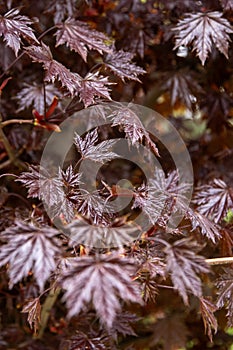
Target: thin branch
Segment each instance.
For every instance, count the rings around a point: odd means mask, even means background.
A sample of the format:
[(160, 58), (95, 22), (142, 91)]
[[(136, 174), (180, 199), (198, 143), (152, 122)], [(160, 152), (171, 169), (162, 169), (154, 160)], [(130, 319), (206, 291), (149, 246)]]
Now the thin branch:
[(11, 146), (8, 139), (2, 129), (1, 127), (0, 130), (0, 139), (3, 143), (6, 151), (8, 155), (10, 162), (15, 163), (16, 159), (13, 148)]
[(222, 257), (220, 258), (212, 258), (204, 260), (210, 265), (222, 265), (229, 264), (233, 263), (233, 257)]
[(0, 123), (0, 128), (2, 128), (8, 125), (16, 123), (19, 124), (33, 124), (33, 119), (9, 119), (11, 120), (7, 120)]
[(49, 317), (51, 313), (51, 310), (53, 306), (56, 301), (61, 290), (58, 286), (58, 288), (55, 288), (51, 289), (42, 307), (41, 318), (41, 322), (39, 332), (38, 334), (34, 335), (34, 338), (39, 339), (41, 339), (42, 338), (48, 322)]
[(44, 116), (46, 119), (46, 91), (45, 82), (43, 78), (43, 93), (44, 107)]
[[(6, 75), (7, 73), (15, 64), (17, 62), (23, 57), (26, 52), (25, 50), (24, 52), (24, 48), (20, 55), (16, 57), (14, 61), (10, 63), (10, 64), (3, 72), (0, 76), (0, 80), (4, 77), (5, 73)], [(51, 31), (57, 28), (55, 27), (57, 26), (53, 26), (49, 28), (42, 33), (37, 39), (40, 40)]]
[(0, 170), (5, 168), (9, 166), (11, 163), (11, 162), (8, 158), (8, 160), (3, 162), (3, 163), (0, 164)]
[[(2, 141), (6, 151), (9, 159), (6, 161), (0, 164), (0, 169), (2, 169), (8, 166), (12, 163), (17, 166), (22, 168), (25, 169), (26, 167), (24, 163), (18, 159), (17, 159), (19, 155), (23, 152), (24, 148), (22, 148), (17, 152), (15, 153), (14, 149), (11, 146), (7, 137), (3, 131), (1, 127), (0, 128), (0, 140)], [(0, 116), (0, 125), (1, 123), (1, 114)]]
[(12, 62), (11, 63), (3, 72), (0, 76), (0, 80), (4, 77), (5, 73), (6, 75), (8, 71), (14, 66), (16, 62), (22, 58), (25, 53), (24, 50), (20, 55), (16, 57), (16, 59)]

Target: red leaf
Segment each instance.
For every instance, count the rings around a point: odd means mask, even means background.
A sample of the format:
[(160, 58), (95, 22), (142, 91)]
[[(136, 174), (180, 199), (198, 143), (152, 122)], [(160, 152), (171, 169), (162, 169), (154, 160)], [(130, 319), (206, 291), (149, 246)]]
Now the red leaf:
[(34, 116), (34, 125), (39, 126), (48, 130), (56, 131), (57, 132), (61, 132), (61, 130), (57, 124), (51, 123), (48, 122), (49, 118), (54, 111), (58, 103), (58, 98), (55, 96), (48, 109), (45, 115), (40, 115), (38, 111), (37, 110), (33, 110), (32, 112)]
[(0, 97), (2, 93), (2, 91), (6, 85), (7, 85), (8, 81), (12, 79), (12, 77), (9, 77), (5, 79), (0, 86)]

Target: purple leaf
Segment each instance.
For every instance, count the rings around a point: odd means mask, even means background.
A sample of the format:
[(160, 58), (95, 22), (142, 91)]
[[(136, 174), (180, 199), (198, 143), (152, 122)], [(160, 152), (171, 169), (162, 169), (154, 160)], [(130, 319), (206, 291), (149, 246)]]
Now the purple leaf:
[(24, 313), (28, 313), (27, 322), (28, 320), (31, 329), (34, 329), (34, 333), (36, 333), (39, 327), (41, 314), (41, 309), (40, 300), (39, 298), (35, 298), (35, 299), (28, 301), (24, 306), (21, 312)]
[(53, 59), (52, 54), (49, 47), (42, 42), (40, 46), (30, 46), (25, 49), (28, 55), (31, 57), (33, 61), (37, 62), (42, 63), (45, 70), (46, 70), (46, 74), (45, 81), (50, 82), (51, 80), (52, 84), (57, 78), (61, 82), (62, 86), (68, 90), (71, 95), (77, 95), (78, 93), (77, 89), (80, 87), (81, 81), (82, 78), (76, 73), (72, 72), (61, 63)]
[(132, 145), (134, 145), (138, 142), (141, 143), (145, 141), (146, 146), (150, 148), (154, 153), (155, 155), (159, 156), (158, 150), (155, 144), (151, 139), (148, 131), (146, 130), (141, 121), (137, 115), (134, 111), (130, 109), (130, 104), (128, 109), (128, 107), (121, 107), (117, 109), (109, 116), (112, 120), (113, 121), (112, 126), (119, 126), (122, 128), (126, 135), (126, 137)]
[(87, 133), (87, 134), (83, 140), (76, 132), (74, 139), (74, 143), (76, 147), (82, 158), (83, 159), (88, 159), (93, 161), (96, 162), (104, 163), (119, 157), (116, 153), (111, 151), (112, 147), (117, 143), (117, 140), (107, 140), (103, 141), (98, 144), (96, 144), (98, 140), (98, 132), (96, 127), (93, 131)]
[(233, 32), (232, 28), (228, 20), (222, 17), (222, 13), (218, 11), (214, 11), (212, 12), (199, 12), (191, 14), (185, 14), (183, 19), (181, 19), (173, 30), (176, 32), (175, 36), (176, 40), (175, 49), (181, 46), (193, 45), (193, 50), (195, 50), (203, 65), (204, 65), (209, 53), (212, 48), (212, 44), (215, 44), (219, 51), (228, 57), (228, 51), (229, 43), (230, 39), (229, 34)]
[(233, 275), (232, 268), (225, 268), (223, 273), (222, 273), (220, 278), (216, 281), (216, 284), (218, 291), (217, 290), (218, 298), (216, 304), (218, 308), (221, 308), (225, 306), (227, 310), (228, 326), (228, 327), (232, 327), (233, 325)]
[(195, 196), (193, 201), (197, 206), (198, 211), (202, 214), (208, 216), (211, 220), (212, 218), (215, 223), (219, 223), (226, 215), (229, 209), (233, 209), (233, 188), (229, 187), (223, 180), (219, 179), (214, 179), (211, 184), (199, 186), (196, 190)]
[[(37, 110), (39, 114), (43, 115), (44, 113), (45, 106), (44, 105), (44, 89), (43, 85), (38, 85), (35, 83), (30, 84), (24, 83), (23, 85), (24, 87), (17, 93), (15, 97), (18, 103), (19, 107), (17, 111), (18, 112), (22, 111), (23, 110), (32, 106), (33, 108)], [(46, 105), (48, 106), (52, 103), (54, 96), (61, 97), (61, 94), (59, 90), (52, 84), (48, 84), (45, 86), (46, 92)]]
[(187, 212), (186, 213), (186, 217), (190, 219), (193, 229), (194, 230), (198, 228), (199, 226), (200, 232), (214, 243), (219, 239), (221, 238), (220, 230), (219, 230), (218, 226), (217, 226), (207, 218), (200, 213), (189, 208)]
[(80, 87), (78, 87), (78, 91), (80, 98), (80, 100), (84, 102), (85, 107), (87, 107), (95, 103), (95, 99), (96, 97), (111, 100), (111, 97), (109, 93), (109, 89), (108, 86), (114, 84), (109, 82), (108, 81), (108, 77), (104, 77), (97, 72), (95, 73), (89, 73), (84, 77), (86, 78), (81, 78), (80, 85)]
[(80, 21), (73, 18), (68, 18), (64, 23), (56, 25), (58, 29), (56, 33), (56, 46), (60, 45), (65, 44), (69, 47), (76, 52), (78, 52), (85, 62), (87, 61), (87, 52), (92, 49), (97, 50), (101, 55), (104, 52), (108, 52), (108, 53), (112, 51), (110, 47), (106, 43), (110, 40), (107, 36), (100, 32), (94, 29), (90, 28), (88, 24)]
[(62, 198), (64, 194), (63, 185), (62, 181), (56, 176), (49, 174), (47, 170), (39, 166), (31, 165), (29, 168), (30, 172), (22, 172), (17, 180), (23, 183), (25, 187), (29, 189), (28, 193), (28, 197), (37, 198), (44, 200), (48, 206), (52, 206), (52, 205), (57, 203)]
[(29, 27), (33, 22), (26, 16), (19, 15), (19, 9), (11, 9), (11, 10), (4, 15), (5, 16), (0, 15), (0, 36), (4, 35), (4, 40), (6, 41), (8, 46), (12, 48), (17, 57), (20, 47), (21, 43), (21, 36), (29, 42), (29, 43), (34, 42), (39, 43), (33, 32), (33, 30)]
[(177, 241), (171, 245), (166, 242), (163, 242), (166, 246), (164, 250), (166, 255), (166, 263), (167, 261), (166, 270), (170, 273), (173, 284), (175, 288), (179, 293), (182, 297), (185, 304), (188, 304), (188, 293), (192, 292), (191, 293), (196, 296), (200, 298), (202, 296), (202, 292), (201, 281), (198, 274), (203, 273), (209, 273), (209, 268), (204, 258), (196, 253), (200, 248), (197, 243), (188, 239), (184, 238)]
[(12, 226), (3, 231), (0, 237), (2, 240), (6, 241), (6, 244), (2, 245), (0, 251), (0, 266), (7, 264), (9, 264), (9, 269), (8, 271), (10, 279), (10, 287), (22, 280), (25, 277), (32, 271), (36, 281), (42, 292), (45, 282), (56, 268), (56, 255), (61, 255), (60, 247), (61, 243), (56, 237), (60, 232), (55, 229), (44, 226), (40, 227), (36, 226), (32, 223), (25, 223), (19, 220), (15, 221), (15, 226)]
[(114, 72), (113, 73), (120, 77), (124, 82), (125, 78), (126, 78), (130, 80), (140, 81), (138, 77), (138, 75), (147, 73), (142, 68), (131, 62), (132, 58), (133, 60), (134, 54), (130, 52), (126, 52), (122, 50), (117, 51), (115, 50), (114, 49), (113, 53), (107, 55), (104, 61), (104, 65)]
[(74, 6), (77, 4), (77, 0), (49, 0), (46, 4), (48, 3), (47, 7), (45, 12), (48, 13), (52, 14), (52, 17), (55, 24), (62, 22), (66, 16), (71, 17), (75, 17), (76, 11), (77, 13), (77, 8)]
[(123, 258), (115, 254), (108, 255), (99, 255), (95, 257), (89, 256), (78, 258), (74, 258), (72, 266), (65, 271), (61, 277), (61, 281), (62, 287), (66, 290), (64, 296), (68, 310), (68, 316), (71, 317), (81, 312), (81, 310), (85, 309), (88, 303), (92, 302), (102, 323), (111, 328), (118, 312), (122, 309), (119, 300), (120, 299), (131, 302), (142, 303), (140, 296), (139, 287), (136, 283), (132, 281), (131, 277), (136, 268), (133, 261), (126, 258)]
[(223, 11), (229, 11), (233, 10), (233, 0), (220, 0), (221, 6), (222, 4)]
[(215, 316), (214, 317), (214, 312), (219, 308), (208, 299), (206, 298), (201, 297), (203, 298), (200, 298), (200, 307), (202, 318), (204, 323), (205, 331), (209, 338), (212, 343), (212, 329), (216, 335), (218, 325), (217, 320)]

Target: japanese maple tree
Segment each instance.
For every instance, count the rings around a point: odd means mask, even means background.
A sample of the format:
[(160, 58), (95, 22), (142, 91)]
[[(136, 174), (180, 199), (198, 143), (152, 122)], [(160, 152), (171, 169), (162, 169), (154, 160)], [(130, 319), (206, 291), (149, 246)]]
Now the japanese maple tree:
[[(233, 178), (232, 174), (233, 134), (233, 0), (98, 0), (64, 0), (32, 1), (0, 0), (0, 217), (0, 302), (2, 313), (0, 325), (0, 349), (46, 350), (109, 349), (166, 349), (232, 349), (233, 309)], [(152, 125), (145, 126), (133, 108), (133, 104), (142, 105), (160, 113), (179, 132), (189, 153), (193, 167), (194, 185), (192, 199), (188, 205), (185, 199), (192, 186), (188, 181), (181, 183), (172, 155), (183, 152), (170, 137), (172, 151), (168, 151), (159, 138), (152, 135)], [(91, 127), (81, 135), (75, 130), (63, 166), (54, 167), (53, 162), (60, 150), (46, 163), (41, 162), (46, 143), (52, 133), (63, 134), (62, 124), (78, 113), (83, 113), (81, 120)], [(117, 147), (118, 139), (125, 139), (124, 149), (137, 149), (133, 156), (125, 160)], [(118, 210), (113, 209), (117, 199), (127, 204)], [(151, 162), (152, 157), (162, 169), (154, 169)], [(143, 159), (142, 168), (136, 164), (140, 155)], [(99, 172), (93, 182), (92, 174), (96, 168)], [(176, 226), (171, 219), (181, 218)], [(161, 127), (155, 116), (155, 128)], [(107, 118), (104, 112), (108, 107), (110, 112)], [(90, 179), (91, 186), (84, 187)]]

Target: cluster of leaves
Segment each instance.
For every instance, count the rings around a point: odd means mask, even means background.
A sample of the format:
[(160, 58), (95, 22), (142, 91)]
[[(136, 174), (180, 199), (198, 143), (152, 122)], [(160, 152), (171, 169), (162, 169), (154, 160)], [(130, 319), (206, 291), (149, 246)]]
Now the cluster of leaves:
[[(0, 192), (0, 259), (1, 275), (0, 279), (1, 307), (6, 311), (0, 322), (0, 348), (5, 349), (101, 349), (203, 349), (213, 346), (217, 349), (225, 349), (233, 343), (228, 329), (233, 327), (233, 276), (232, 272), (233, 220), (232, 155), (233, 146), (232, 113), (233, 102), (232, 47), (231, 42), (233, 0), (196, 1), (150, 0), (88, 1), (82, 0), (16, 1), (0, 1), (0, 168), (2, 172)], [(107, 121), (104, 114), (105, 101), (137, 102), (155, 109), (172, 122), (184, 138), (193, 163), (195, 186), (191, 205), (187, 206), (185, 199), (190, 183), (179, 184), (179, 175), (164, 148), (145, 128), (130, 104), (116, 108)], [(61, 132), (60, 123), (71, 115), (94, 105), (105, 125), (92, 128), (83, 135), (75, 134), (72, 142), (76, 161), (56, 170), (39, 165), (45, 143), (52, 131)], [(119, 136), (126, 139), (129, 149), (143, 145), (161, 162), (165, 171), (153, 170), (150, 159), (146, 158), (145, 165), (152, 175), (146, 180), (142, 170), (136, 165), (138, 153), (129, 162), (124, 162), (115, 147)], [(80, 165), (84, 160), (91, 170), (95, 164), (100, 165), (95, 191), (88, 190), (84, 185), (88, 172), (83, 174)], [(117, 213), (114, 208), (115, 199), (127, 199), (127, 207)], [(177, 228), (172, 228), (169, 221), (171, 214), (184, 216)], [(131, 187), (119, 186), (118, 181), (123, 178), (129, 179)], [(174, 154), (181, 151), (174, 146)], [(228, 264), (223, 270), (220, 263)]]

